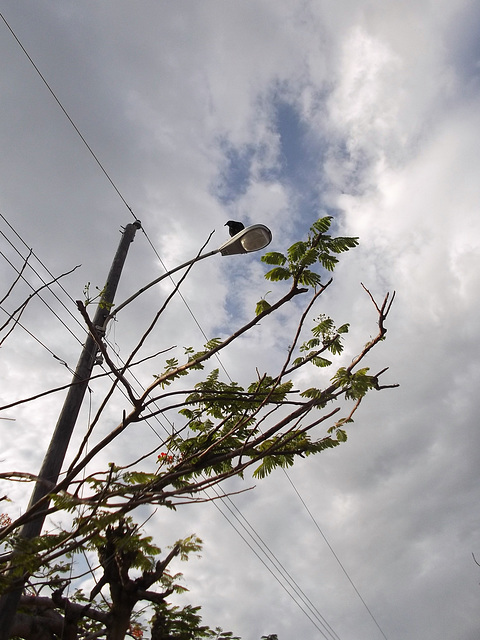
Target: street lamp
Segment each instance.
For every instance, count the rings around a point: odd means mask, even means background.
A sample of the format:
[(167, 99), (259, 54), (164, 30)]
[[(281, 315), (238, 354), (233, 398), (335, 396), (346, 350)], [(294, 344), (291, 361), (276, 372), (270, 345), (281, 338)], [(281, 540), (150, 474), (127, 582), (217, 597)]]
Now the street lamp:
[(218, 248), (214, 250), (196, 257), (163, 274), (140, 289), (126, 300), (120, 304), (107, 316), (104, 326), (123, 308), (135, 299), (142, 293), (151, 287), (180, 270), (194, 263), (219, 253), (224, 256), (249, 253), (263, 249), (272, 241), (272, 234), (269, 228), (261, 224), (255, 224), (243, 229)]
[(229, 255), (253, 252), (264, 248), (272, 241), (272, 233), (265, 225), (257, 224), (248, 227), (242, 230), (221, 246), (216, 252), (219, 252), (223, 255)]

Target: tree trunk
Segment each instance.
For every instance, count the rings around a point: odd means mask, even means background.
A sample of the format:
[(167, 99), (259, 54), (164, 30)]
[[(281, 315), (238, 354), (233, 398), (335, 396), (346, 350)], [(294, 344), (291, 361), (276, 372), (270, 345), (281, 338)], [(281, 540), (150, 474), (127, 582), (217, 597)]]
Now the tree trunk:
[(107, 640), (124, 640), (131, 623), (131, 615), (136, 602), (136, 599), (132, 601), (124, 591), (120, 598), (115, 601), (109, 615), (109, 621), (107, 627)]

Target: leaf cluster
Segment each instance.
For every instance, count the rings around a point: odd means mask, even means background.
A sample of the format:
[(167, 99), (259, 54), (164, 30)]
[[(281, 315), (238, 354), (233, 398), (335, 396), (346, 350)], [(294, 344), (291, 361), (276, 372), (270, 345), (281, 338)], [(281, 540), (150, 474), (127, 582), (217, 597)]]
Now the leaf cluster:
[(221, 640), (240, 640), (239, 636), (235, 636), (230, 632), (225, 632), (220, 627), (212, 628), (207, 625), (202, 625), (202, 618), (199, 612), (202, 607), (189, 605), (181, 607), (166, 602), (159, 605), (155, 608), (155, 613), (151, 621), (152, 640), (163, 640), (170, 638), (177, 640), (198, 640), (202, 639)]
[(368, 375), (369, 368), (367, 367), (361, 368), (354, 372), (348, 368), (341, 367), (334, 375), (332, 380), (344, 389), (346, 399), (359, 400), (363, 398), (370, 389), (378, 389), (378, 376)]
[(328, 351), (333, 355), (340, 355), (343, 350), (343, 337), (349, 330), (349, 324), (344, 324), (337, 328), (332, 319), (324, 314), (322, 314), (314, 320), (315, 324), (311, 329), (312, 337), (305, 341), (300, 346), (298, 351), (302, 354), (293, 360), (293, 368), (299, 368), (309, 361), (317, 367), (324, 368), (332, 365), (332, 360), (325, 358), (323, 354)]
[(178, 412), (186, 418), (189, 431), (187, 436), (173, 436), (168, 442), (169, 449), (176, 452), (183, 461), (183, 466), (190, 469), (194, 476), (205, 473), (209, 475), (233, 471), (234, 457), (230, 453), (242, 451), (246, 457), (257, 457), (261, 451), (254, 446), (249, 446), (249, 442), (254, 442), (260, 434), (257, 423), (261, 409), (268, 405), (282, 405), (292, 388), (292, 381), (280, 382), (268, 376), (262, 377), (245, 388), (235, 382), (222, 382), (219, 378), (219, 369), (214, 369), (203, 381), (196, 384), (194, 392), (186, 398), (185, 406)]
[[(317, 264), (329, 272), (333, 271), (338, 261), (337, 255), (357, 246), (359, 238), (349, 237), (333, 237), (328, 234), (333, 218), (327, 215), (313, 223), (306, 240), (299, 241), (290, 246), (286, 254), (276, 251), (265, 254), (261, 260), (267, 264), (274, 265), (272, 269), (265, 274), (266, 279), (272, 281), (285, 281), (292, 280), (295, 287), (300, 285), (314, 288), (322, 285), (321, 275), (311, 267)], [(265, 306), (264, 300), (258, 305)]]
[(99, 308), (110, 311), (114, 305), (113, 303), (109, 303), (104, 299), (104, 295), (106, 291), (106, 284), (101, 290), (98, 286), (94, 287), (97, 293), (91, 294), (91, 283), (88, 281), (83, 290), (84, 298), (84, 303), (85, 307), (86, 307), (98, 301)]

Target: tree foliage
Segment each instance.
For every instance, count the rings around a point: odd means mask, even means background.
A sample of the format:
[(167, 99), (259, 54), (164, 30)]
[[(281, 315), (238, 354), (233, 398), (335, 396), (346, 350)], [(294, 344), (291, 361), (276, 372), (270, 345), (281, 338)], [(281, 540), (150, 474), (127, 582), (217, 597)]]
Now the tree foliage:
[[(324, 314), (317, 315), (310, 329), (306, 325), (321, 295), (333, 282), (325, 279), (325, 272), (333, 271), (341, 254), (357, 246), (357, 238), (330, 236), (331, 217), (316, 220), (305, 239), (292, 245), (284, 254), (274, 250), (261, 258), (270, 268), (264, 277), (271, 283), (283, 283), (276, 301), (259, 300), (250, 320), (223, 339), (213, 338), (200, 348), (189, 347), (167, 359), (162, 369), (156, 372), (150, 385), (137, 393), (127, 377), (137, 355), (179, 286), (171, 293), (122, 367), (116, 366), (97, 328), (93, 326), (83, 301), (76, 302), (112, 376), (112, 384), (91, 423), (86, 437), (65, 472), (48, 494), (12, 522), (5, 513), (0, 522), (1, 559), (0, 590), (7, 593), (20, 579), (26, 586), (15, 622), (14, 635), (33, 640), (57, 637), (61, 625), (64, 639), (141, 637), (143, 629), (138, 613), (140, 605), (151, 607), (151, 640), (210, 638), (234, 638), (231, 634), (202, 625), (198, 609), (190, 605), (180, 608), (167, 600), (173, 594), (183, 592), (179, 574), (169, 573), (172, 561), (198, 551), (202, 543), (194, 535), (176, 542), (164, 556), (149, 536), (142, 533), (129, 514), (144, 505), (174, 509), (186, 502), (207, 500), (203, 491), (234, 476), (243, 477), (248, 469), (255, 478), (264, 478), (276, 468), (288, 468), (300, 457), (311, 456), (347, 441), (347, 427), (367, 392), (395, 386), (379, 384), (385, 369), (372, 375), (363, 363), (369, 351), (386, 337), (385, 321), (394, 299), (387, 294), (380, 305), (367, 290), (378, 315), (378, 331), (347, 365), (338, 366), (350, 324), (337, 325)], [(295, 300), (301, 300), (299, 320), (280, 368), (272, 373), (258, 371), (249, 385), (222, 379), (218, 368), (206, 368), (209, 361), (261, 322)], [(99, 456), (136, 425), (158, 415), (176, 415), (175, 428), (152, 450), (132, 452), (132, 460), (124, 467), (113, 463), (90, 472)], [(72, 597), (64, 595), (71, 581), (73, 555), (87, 550), (97, 554), (96, 587), (87, 595), (77, 589)], [(94, 435), (115, 388), (122, 387), (131, 404), (116, 426), (87, 448), (87, 439)], [(70, 526), (58, 527), (28, 541), (17, 535), (21, 527), (46, 508), (50, 516), (69, 513)], [(308, 368), (315, 386), (298, 390), (292, 379), (298, 371)], [(13, 471), (0, 474), (5, 482), (35, 480), (34, 476)], [(204, 378), (189, 387), (184, 380), (193, 372)], [(334, 370), (328, 377), (324, 374), (332, 366)]]

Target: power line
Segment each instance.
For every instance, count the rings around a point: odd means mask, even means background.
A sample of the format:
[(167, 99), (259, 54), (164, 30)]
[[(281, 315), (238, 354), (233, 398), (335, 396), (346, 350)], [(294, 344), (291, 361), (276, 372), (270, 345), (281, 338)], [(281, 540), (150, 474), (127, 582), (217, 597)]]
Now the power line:
[[(214, 488), (216, 495), (222, 498), (222, 503), (228, 510), (250, 538), (286, 581), (294, 592), (322, 626), (323, 630), (312, 619), (295, 597), (291, 596), (300, 608), (322, 634), (325, 638), (330, 637), (334, 640), (340, 640), (339, 636), (314, 604), (301, 588), (292, 576), (251, 524), (248, 520), (227, 494), (221, 494)], [(229, 518), (222, 511), (222, 514), (245, 542), (285, 590), (291, 595), (281, 581), (268, 566), (267, 564), (254, 549)], [(216, 501), (214, 501), (215, 506), (221, 511)], [(243, 524), (242, 519), (246, 523), (247, 527)], [(231, 504), (231, 508), (227, 503), (227, 500)]]
[[(83, 135), (42, 73), (1, 12), (0, 16), (16, 41), (31, 64), (58, 105), (76, 132), (115, 191), (136, 221), (137, 217), (117, 186)], [(191, 315), (205, 339), (209, 340), (180, 290), (179, 294), (187, 309)], [(144, 229), (143, 230), (148, 241), (165, 270), (167, 270), (159, 254)], [(218, 360), (227, 377), (231, 380), (223, 364), (217, 354)]]
[[(3, 214), (0, 211), (0, 216), (19, 240), (29, 252), (28, 257), (25, 257), (8, 236), (4, 232), (0, 230), (0, 234), (4, 237), (7, 242), (18, 255), (26, 265), (39, 279), (43, 284), (66, 311), (80, 327), (85, 334), (87, 329), (72, 312), (61, 298), (57, 294), (52, 287), (54, 283), (58, 285), (71, 301), (74, 302), (73, 298), (68, 293), (61, 283), (41, 260), (33, 250), (28, 245)], [(52, 282), (48, 283), (35, 267), (28, 261), (29, 255), (34, 257), (52, 279)], [(39, 298), (70, 333), (81, 344), (80, 340), (44, 299), (40, 294), (36, 294)], [(21, 271), (2, 253), (1, 254), (13, 269), (14, 269), (22, 280), (35, 292), (35, 288), (26, 279)]]
[[(64, 360), (58, 356), (46, 345), (36, 336), (34, 334), (18, 321), (16, 321), (16, 325), (20, 327), (38, 343), (46, 350), (58, 361), (66, 367), (70, 373), (74, 374), (74, 370), (67, 364), (65, 360)], [(3, 312), (7, 313), (3, 307), (0, 307)]]
[[(11, 27), (0, 11), (0, 16), (16, 41), (31, 64), (60, 108), (76, 132), (115, 191), (136, 221), (137, 217), (117, 186), (77, 126), (48, 82)], [(191, 315), (205, 339), (209, 340), (180, 290), (179, 294), (187, 309)], [(143, 230), (148, 241), (165, 270), (167, 270), (159, 254), (144, 229)], [(223, 364), (217, 355), (219, 362), (227, 377), (231, 380)]]
[(384, 638), (388, 640), (386, 635), (368, 606), (342, 563), (314, 517), (300, 493), (286, 471), (283, 470), (287, 478), (299, 499), (321, 535), (339, 565), (359, 598), (370, 616)]
[[(248, 520), (239, 510), (228, 495), (222, 494), (212, 487), (215, 494), (222, 499), (222, 504), (245, 531), (245, 536), (236, 524), (222, 509), (216, 500), (212, 500), (213, 504), (225, 519), (288, 595), (297, 605), (303, 613), (312, 623), (326, 640), (341, 640), (341, 639), (317, 608), (307, 596), (284, 566), (258, 534)], [(169, 432), (157, 415), (153, 416), (169, 437)], [(147, 425), (161, 441), (161, 436), (146, 419)], [(124, 389), (120, 388), (121, 392), (128, 401), (128, 396)], [(235, 514), (234, 509), (248, 526), (248, 528), (242, 523), (239, 517)], [(136, 376), (129, 371), (130, 375), (141, 385)], [(165, 419), (173, 429), (173, 425), (165, 415)], [(226, 499), (230, 502), (233, 508), (227, 504)], [(210, 498), (206, 490), (205, 495)], [(155, 401), (154, 406), (159, 407)]]
[[(40, 299), (49, 310), (56, 318), (79, 343), (81, 344), (80, 340), (70, 328), (57, 313), (42, 296), (38, 291), (35, 295)], [(35, 287), (25, 278), (21, 272), (9, 259), (2, 251), (0, 254), (6, 261), (16, 272), (20, 277), (30, 288), (34, 292), (36, 292)]]
[[(177, 292), (194, 321), (207, 343), (209, 339), (206, 334), (197, 318), (179, 288)], [(143, 231), (147, 240), (155, 254), (165, 271), (165, 272), (169, 272), (167, 268), (154, 245), (144, 229), (142, 228)], [(219, 355), (215, 353), (215, 356), (220, 365), (228, 379), (232, 383), (233, 381), (221, 360)], [(176, 286), (175, 281), (171, 275), (170, 278), (171, 282)]]
[[(53, 273), (26, 242), (4, 215), (0, 211), (0, 216), (6, 224), (23, 245), (36, 260), (51, 278), (55, 278)], [(86, 334), (86, 327), (80, 322), (78, 318), (66, 305), (50, 286), (49, 289), (52, 294), (81, 328)], [(73, 298), (64, 287), (61, 281), (57, 279), (56, 283), (73, 304), (75, 302)], [(25, 260), (25, 257), (4, 233), (0, 232), (5, 237), (7, 241), (22, 259)], [(28, 265), (42, 282), (43, 284), (47, 284), (45, 280), (32, 265), (28, 261)]]
[(137, 219), (133, 211), (97, 156), (63, 105), (46, 79), (25, 48), (1, 12), (0, 11), (0, 16), (16, 41), (31, 64), (56, 102), (78, 135), (113, 188), (135, 220)]
[[(245, 531), (245, 536), (233, 520), (224, 512), (216, 500), (213, 500), (213, 504), (255, 555), (306, 616), (319, 631), (326, 640), (341, 640), (337, 634), (318, 609), (312, 602), (280, 561), (228, 495), (220, 493), (216, 488), (211, 487), (215, 494), (222, 499), (222, 504)], [(169, 432), (156, 413), (154, 417), (169, 437)], [(160, 440), (160, 435), (146, 419), (147, 425)], [(129, 370), (128, 372), (142, 389), (142, 387), (137, 377)], [(128, 400), (128, 396), (124, 389), (120, 388), (121, 392)], [(163, 416), (172, 428), (174, 423), (171, 423), (167, 416)], [(116, 353), (119, 362), (124, 364), (122, 358)], [(157, 402), (153, 402), (154, 407), (159, 408)], [(205, 496), (210, 497), (206, 490)], [(247, 527), (241, 520), (245, 522)]]
[[(327, 640), (340, 640), (340, 638), (318, 609), (308, 597), (288, 571), (236, 505), (228, 494), (222, 494), (213, 486), (212, 491), (222, 500), (222, 504), (245, 531), (245, 536), (222, 509), (217, 501), (213, 500), (214, 505), (254, 554), (312, 623)], [(156, 413), (154, 417), (169, 437), (169, 432)], [(146, 419), (147, 424), (156, 436), (161, 439), (158, 433)], [(128, 372), (141, 387), (141, 383), (133, 373)], [(165, 420), (174, 428), (168, 417), (164, 416)], [(121, 388), (124, 397), (128, 399), (126, 392)], [(282, 582), (282, 578), (288, 583), (289, 588)], [(309, 613), (322, 625), (322, 629)], [(122, 364), (123, 362), (117, 352), (117, 357)], [(304, 604), (311, 612), (305, 611)], [(154, 401), (153, 405), (158, 408), (158, 404)], [(274, 568), (281, 576), (275, 574)], [(203, 492), (209, 497), (207, 491)], [(227, 505), (227, 500), (232, 506)], [(246, 527), (241, 520), (245, 521)], [(268, 562), (275, 568), (270, 567)], [(251, 544), (247, 538), (251, 539)], [(261, 555), (265, 556), (266, 560)]]
[[(236, 506), (229, 496), (225, 495), (222, 499), (222, 502), (243, 528), (257, 546), (265, 555), (275, 568), (304, 603), (322, 625), (325, 631), (330, 634), (333, 639), (340, 640), (339, 636), (335, 632), (320, 612), (306, 595), (281, 562), (275, 555), (255, 530), (247, 519)], [(236, 526), (220, 508), (216, 501), (213, 502), (216, 507), (244, 541), (250, 549), (296, 603), (302, 611), (322, 634), (326, 639), (327, 636), (302, 606), (298, 600), (293, 596), (279, 578), (260, 555), (248, 541)], [(178, 291), (179, 294), (201, 332), (206, 340), (208, 339), (202, 327), (182, 294)], [(167, 268), (149, 237), (144, 230), (148, 241), (155, 254), (167, 273)], [(250, 533), (233, 511), (225, 502), (226, 497), (233, 507), (240, 515), (254, 535)], [(231, 383), (232, 379), (217, 354), (218, 361)], [(171, 276), (170, 278), (175, 285), (175, 282)], [(215, 492), (219, 497), (222, 494)], [(255, 538), (255, 537), (261, 542), (259, 543)]]

